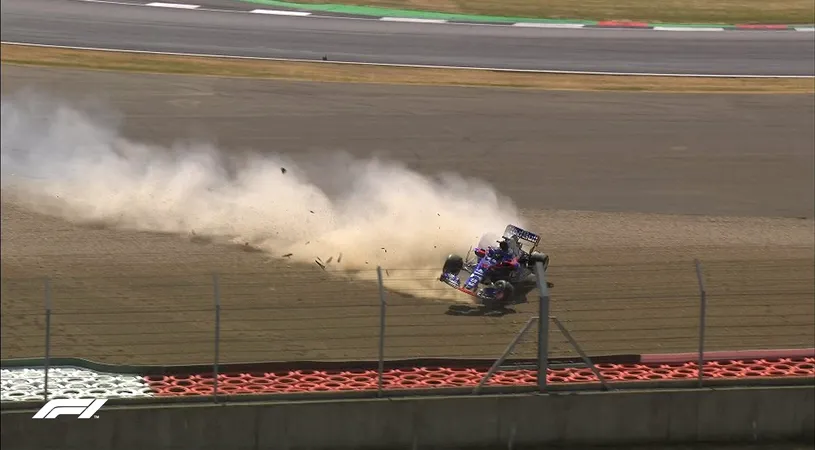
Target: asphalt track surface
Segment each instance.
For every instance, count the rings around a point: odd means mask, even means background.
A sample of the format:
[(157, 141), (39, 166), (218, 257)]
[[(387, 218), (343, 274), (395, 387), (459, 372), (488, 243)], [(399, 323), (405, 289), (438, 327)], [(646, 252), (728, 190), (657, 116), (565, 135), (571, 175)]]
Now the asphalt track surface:
[[(695, 351), (698, 319), (698, 294), (692, 258), (702, 259), (708, 291), (708, 351), (812, 346), (815, 339), (813, 203), (813, 96), (685, 95), (618, 93), (572, 93), (463, 88), (348, 85), (92, 72), (3, 66), (2, 96), (27, 88), (78, 103), (100, 98), (122, 114), (124, 134), (141, 142), (165, 144), (190, 137), (213, 142), (228, 153), (247, 148), (284, 154), (302, 161), (320, 161), (320, 155), (343, 151), (362, 157), (385, 154), (424, 174), (446, 169), (487, 179), (518, 202), (532, 227), (543, 234), (553, 261), (550, 273), (554, 284), (552, 309), (589, 353)], [(167, 364), (211, 361), (213, 329), (212, 271), (221, 273), (222, 327), (221, 361), (374, 359), (377, 347), (379, 306), (376, 285), (329, 275), (315, 266), (297, 266), (239, 246), (225, 246), (166, 235), (83, 226), (30, 212), (4, 199), (2, 210), (2, 350), (4, 357), (42, 357), (42, 276), (53, 276), (53, 356), (83, 356), (110, 362)], [(524, 303), (499, 316), (429, 298), (446, 288), (430, 282), (430, 290), (388, 292), (386, 357), (496, 357), (537, 306)], [(391, 267), (385, 277), (431, 280), (437, 274)], [(575, 355), (554, 329), (550, 339), (554, 355)], [(534, 356), (533, 342), (523, 340), (517, 355)]]
[[(346, 18), (262, 16), (235, 12), (192, 11), (100, 2), (92, 3), (74, 0), (2, 0), (2, 41), (101, 48), (320, 60), (324, 55), (333, 60), (380, 63), (584, 71), (733, 75), (815, 75), (815, 44), (810, 33), (734, 31), (722, 32), (657, 32), (637, 30), (578, 30), (532, 29), (500, 26), (398, 23)], [(216, 0), (214, 6), (235, 4)]]

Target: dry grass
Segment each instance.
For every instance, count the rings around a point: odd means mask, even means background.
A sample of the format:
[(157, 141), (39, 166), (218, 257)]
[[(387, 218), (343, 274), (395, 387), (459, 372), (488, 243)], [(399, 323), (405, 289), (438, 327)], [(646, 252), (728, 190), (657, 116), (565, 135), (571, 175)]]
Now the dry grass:
[[(80, 356), (108, 362), (147, 363), (190, 363), (211, 361), (214, 322), (212, 272), (220, 273), (222, 361), (372, 359), (377, 353), (379, 297), (375, 284), (329, 276), (316, 266), (302, 267), (238, 247), (213, 245), (166, 235), (84, 227), (37, 215), (4, 201), (2, 208), (1, 350), (5, 358), (43, 356), (43, 278), (49, 275), (53, 295), (52, 356)], [(587, 353), (694, 351), (698, 304), (692, 257), (704, 260), (709, 292), (708, 350), (811, 346), (815, 332), (812, 288), (815, 277), (811, 220), (726, 220), (717, 229), (709, 218), (658, 218), (547, 212), (527, 215), (533, 229), (547, 229), (547, 247), (558, 261), (550, 273), (555, 283), (553, 313), (564, 321)], [(628, 78), (507, 75), (483, 72), (365, 68), (324, 64), (294, 64), (57, 50), (3, 45), (3, 62), (135, 71), (334, 81), (538, 87), (556, 89), (609, 89), (596, 80), (621, 83), (618, 89), (678, 90), (668, 83), (703, 82), (692, 91), (729, 80), (642, 79), (648, 83), (667, 82), (661, 89), (639, 87)], [(389, 291), (386, 345), (387, 358), (434, 356), (493, 357), (500, 353), (525, 320), (536, 312), (535, 305), (523, 305), (504, 317), (450, 313), (449, 304)], [(565, 340), (552, 330), (552, 355), (574, 355)], [(430, 279), (436, 274), (391, 270), (385, 273), (389, 281), (402, 276)], [(525, 340), (516, 356), (534, 356), (534, 346)], [(812, 93), (812, 80), (781, 80), (801, 83), (798, 88)], [(490, 84), (479, 77), (503, 77), (514, 81)], [(448, 291), (438, 283), (429, 289)]]
[[(728, 23), (812, 23), (815, 19), (815, 3), (810, 0), (626, 0), (612, 2), (607, 0), (439, 0), (343, 0), (336, 3), (469, 14), (527, 17), (598, 20), (638, 20), (656, 22)], [(304, 3), (331, 3), (326, 0), (298, 0)]]
[(2, 63), (13, 64), (139, 72), (316, 81), (325, 82), (347, 82), (428, 85), (444, 85), (523, 88), (558, 90), (644, 91), (656, 92), (815, 93), (815, 82), (811, 79), (746, 79), (616, 76), (539, 74), (482, 71), (366, 66), (318, 62), (288, 62), (159, 55), (36, 47), (2, 44)]
[[(4, 358), (44, 356), (44, 276), (50, 277), (52, 308), (52, 357), (76, 356), (114, 363), (206, 363), (212, 361), (214, 324), (212, 272), (218, 272), (221, 307), (221, 362), (239, 362), (269, 360), (373, 360), (377, 354), (379, 303), (377, 285), (327, 273), (314, 266), (300, 266), (237, 247), (208, 244), (168, 235), (85, 227), (29, 212), (11, 203), (2, 203), (3, 277), (0, 283), (0, 345)], [(813, 294), (814, 266), (812, 256), (811, 222), (789, 219), (733, 219), (719, 225), (730, 239), (717, 239), (709, 218), (562, 212), (528, 216), (536, 229), (549, 228), (547, 245), (558, 262), (549, 269), (554, 283), (552, 310), (589, 354), (686, 352), (696, 350), (699, 302), (692, 257), (702, 258), (707, 285), (708, 309), (706, 348), (710, 351), (767, 348), (809, 347), (815, 338)], [(535, 303), (521, 305), (505, 316), (480, 314), (466, 307), (451, 307), (448, 301), (427, 299), (450, 291), (440, 283), (427, 283), (427, 288), (398, 292), (388, 290), (386, 350), (387, 358), (434, 357), (488, 358), (498, 356), (524, 322), (538, 311)], [(389, 285), (405, 279), (434, 280), (438, 272), (389, 268), (383, 275)], [(552, 356), (575, 356), (575, 352), (553, 326), (550, 341)], [(517, 357), (534, 357), (534, 329), (515, 351)], [(741, 244), (766, 233), (767, 248)], [(580, 238), (573, 237), (575, 228), (581, 230)]]

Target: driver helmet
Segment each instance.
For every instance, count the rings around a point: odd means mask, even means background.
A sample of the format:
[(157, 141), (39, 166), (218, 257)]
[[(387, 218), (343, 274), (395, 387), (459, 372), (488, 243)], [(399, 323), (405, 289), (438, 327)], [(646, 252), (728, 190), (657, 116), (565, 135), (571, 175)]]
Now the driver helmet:
[(499, 248), (504, 252), (509, 252), (509, 245), (507, 240), (506, 239), (502, 239), (504, 240), (499, 241)]

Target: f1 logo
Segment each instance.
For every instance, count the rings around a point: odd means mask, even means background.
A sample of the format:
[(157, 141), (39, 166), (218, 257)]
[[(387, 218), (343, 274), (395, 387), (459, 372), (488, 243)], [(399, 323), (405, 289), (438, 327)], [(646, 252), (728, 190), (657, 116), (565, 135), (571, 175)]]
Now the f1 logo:
[(50, 401), (39, 410), (32, 418), (35, 419), (53, 419), (60, 415), (77, 415), (79, 419), (89, 419), (106, 403), (107, 399), (56, 399)]

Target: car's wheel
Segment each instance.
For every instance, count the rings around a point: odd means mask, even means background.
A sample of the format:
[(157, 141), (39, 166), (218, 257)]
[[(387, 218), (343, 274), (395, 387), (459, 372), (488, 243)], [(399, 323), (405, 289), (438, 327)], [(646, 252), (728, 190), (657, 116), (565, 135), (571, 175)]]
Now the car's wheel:
[(537, 278), (535, 274), (531, 273), (522, 279), (516, 282), (513, 286), (515, 295), (519, 298), (526, 298), (531, 292), (537, 288)]
[(454, 275), (458, 275), (463, 268), (464, 263), (463, 258), (457, 255), (451, 254), (447, 258), (444, 264), (443, 269), (443, 273), (450, 273)]
[(506, 280), (500, 280), (495, 282), (494, 286), (498, 291), (497, 298), (499, 298), (501, 303), (506, 303), (511, 301), (514, 294), (514, 286)]
[(542, 262), (543, 266), (545, 272), (548, 268), (549, 262), (549, 255), (541, 252), (534, 252), (529, 255), (528, 262), (528, 267), (534, 269), (537, 262)]

